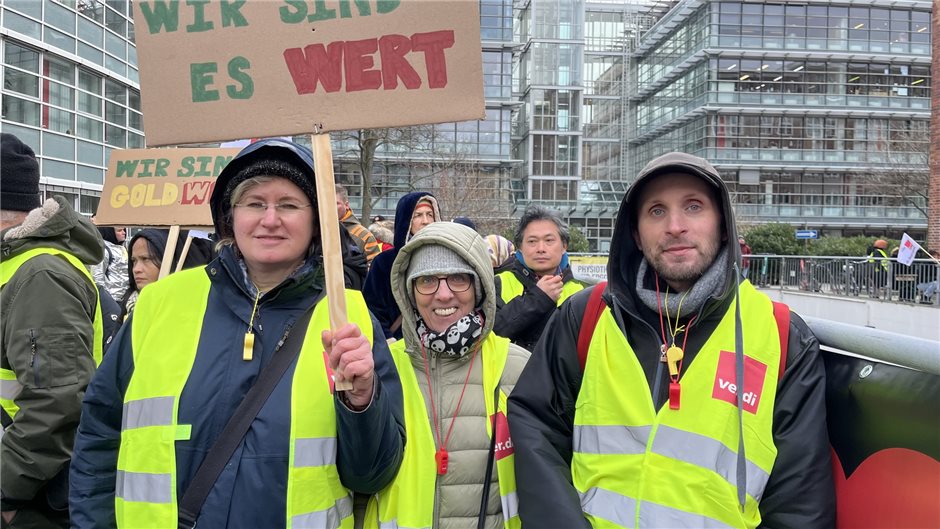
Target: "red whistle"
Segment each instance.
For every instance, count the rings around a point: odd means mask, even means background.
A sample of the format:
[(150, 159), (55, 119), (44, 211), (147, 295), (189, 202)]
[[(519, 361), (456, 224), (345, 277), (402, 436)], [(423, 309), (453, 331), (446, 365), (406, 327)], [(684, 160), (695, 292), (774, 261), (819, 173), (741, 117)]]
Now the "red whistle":
[(670, 409), (677, 410), (680, 408), (680, 384), (677, 382), (671, 382), (669, 386), (669, 405)]
[(438, 475), (443, 475), (447, 473), (448, 467), (448, 463), (449, 455), (445, 448), (440, 448), (435, 454), (435, 458), (437, 466), (437, 471)]

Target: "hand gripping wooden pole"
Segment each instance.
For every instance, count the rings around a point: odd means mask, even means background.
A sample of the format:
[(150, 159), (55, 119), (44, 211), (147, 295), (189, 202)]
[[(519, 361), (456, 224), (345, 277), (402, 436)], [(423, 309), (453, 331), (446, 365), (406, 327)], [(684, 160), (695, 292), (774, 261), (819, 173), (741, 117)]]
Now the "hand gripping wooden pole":
[[(335, 187), (330, 137), (328, 133), (311, 134), (311, 142), (313, 150), (318, 204), (318, 213), (325, 271), (325, 276), (331, 329), (336, 330), (347, 322), (344, 279), (338, 215), (335, 206)], [(335, 370), (335, 391), (346, 391), (352, 389), (352, 384), (344, 378), (341, 372)]]

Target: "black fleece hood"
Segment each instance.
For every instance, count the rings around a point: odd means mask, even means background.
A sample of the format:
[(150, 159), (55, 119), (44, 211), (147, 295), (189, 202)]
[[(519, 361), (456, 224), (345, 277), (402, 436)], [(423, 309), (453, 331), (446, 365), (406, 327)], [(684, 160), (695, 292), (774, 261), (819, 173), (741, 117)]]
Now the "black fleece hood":
[[(627, 191), (621, 203), (612, 237), (611, 251), (608, 263), (608, 280), (614, 292), (620, 294), (632, 293), (635, 289), (635, 278), (643, 255), (635, 240), (638, 199), (641, 191), (645, 185), (658, 176), (670, 173), (681, 173), (699, 177), (715, 188), (715, 195), (719, 201), (723, 219), (723, 235), (722, 248), (728, 248), (728, 278), (722, 291), (725, 296), (734, 285), (734, 264), (740, 264), (740, 249), (737, 243), (737, 235), (729, 191), (718, 172), (707, 160), (685, 153), (673, 152), (658, 157), (647, 164)], [(727, 244), (731, 240), (735, 244)]]
[(280, 138), (273, 138), (255, 142), (242, 149), (222, 171), (216, 180), (210, 200), (210, 205), (216, 234), (221, 238), (233, 236), (230, 199), (233, 191), (238, 184), (249, 178), (263, 174), (286, 178), (303, 190), (314, 206), (313, 212), (317, 212), (317, 200), (313, 157), (311, 151), (304, 146)]

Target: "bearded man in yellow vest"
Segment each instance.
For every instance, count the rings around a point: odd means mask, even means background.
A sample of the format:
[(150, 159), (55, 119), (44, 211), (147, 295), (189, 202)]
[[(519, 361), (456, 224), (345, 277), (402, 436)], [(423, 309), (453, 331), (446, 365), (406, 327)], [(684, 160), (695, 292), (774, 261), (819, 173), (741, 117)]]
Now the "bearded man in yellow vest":
[[(783, 528), (834, 527), (835, 500), (825, 413), (825, 374), (817, 340), (799, 317), (771, 301), (740, 276), (740, 254), (728, 190), (715, 168), (703, 159), (683, 153), (668, 153), (648, 163), (622, 201), (612, 241), (606, 289), (594, 296), (596, 287), (574, 295), (552, 320), (510, 398), (510, 428), (516, 447), (516, 473), (522, 523), (532, 527), (619, 527), (642, 528), (754, 527)], [(585, 313), (600, 308), (594, 320)]]
[[(168, 528), (185, 521), (187, 526), (255, 529), (352, 528), (352, 492), (373, 494), (391, 482), (401, 461), (404, 438), (400, 384), (382, 333), (358, 292), (346, 291), (347, 325), (330, 328), (317, 207), (334, 207), (332, 201), (317, 204), (312, 153), (302, 145), (280, 139), (266, 139), (244, 148), (219, 174), (210, 202), (220, 254), (206, 266), (182, 271), (146, 285), (86, 394), (72, 468), (70, 505), (73, 528)], [(249, 391), (285, 353), (289, 362), (255, 415), (237, 412)], [(225, 426), (236, 413), (250, 422), (245, 434), (225, 437), (238, 440), (233, 452), (213, 457), (215, 443), (230, 429)], [(201, 488), (193, 485), (205, 461), (221, 459), (224, 467)], [(334, 392), (331, 375), (337, 369), (353, 384), (349, 391)], [(190, 490), (207, 490), (197, 506), (186, 500)]]
[(84, 391), (101, 359), (102, 321), (97, 289), (87, 267), (102, 261), (104, 245), (97, 228), (75, 211), (61, 196), (40, 201), (38, 162), (32, 149), (10, 133), (0, 135), (0, 214), (2, 218), (2, 251), (0, 257), (0, 331), (3, 335), (0, 350), (0, 401), (3, 407), (2, 464), (2, 514), (4, 527), (68, 528), (68, 484), (69, 464)]
[(568, 226), (557, 212), (536, 204), (531, 204), (525, 210), (520, 220), (514, 236), (515, 251), (514, 258), (504, 264), (496, 274), (497, 312), (494, 330), (499, 335), (528, 350), (533, 350), (545, 326), (556, 310), (568, 297), (584, 288), (585, 284), (574, 278), (568, 260), (567, 249), (571, 238)]

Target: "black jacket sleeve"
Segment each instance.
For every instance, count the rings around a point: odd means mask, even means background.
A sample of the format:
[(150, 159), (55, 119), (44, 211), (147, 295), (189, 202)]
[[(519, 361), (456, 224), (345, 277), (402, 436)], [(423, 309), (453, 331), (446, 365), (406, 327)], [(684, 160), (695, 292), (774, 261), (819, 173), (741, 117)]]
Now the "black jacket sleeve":
[(514, 342), (527, 347), (529, 340), (533, 343), (537, 340), (543, 326), (556, 307), (556, 303), (539, 288), (530, 286), (523, 291), (522, 295), (516, 297), (505, 304), (501, 297), (501, 278), (496, 277), (495, 281), (497, 309), (494, 326), (494, 332), (498, 335), (508, 338)]
[(590, 290), (586, 289), (569, 299), (552, 318), (509, 398), (509, 423), (515, 450), (515, 467), (520, 517), (524, 527), (543, 528), (547, 527), (584, 528), (591, 527), (583, 515), (578, 494), (572, 483), (571, 469), (573, 422), (577, 397), (582, 378), (576, 350), (577, 335)]
[(338, 437), (337, 468), (343, 485), (357, 493), (374, 494), (389, 484), (397, 473), (402, 460), (405, 437), (402, 389), (392, 357), (377, 319), (373, 315), (373, 352), (375, 376), (375, 387), (372, 401), (366, 409), (359, 412), (350, 411), (340, 400), (336, 399)]
[(773, 436), (778, 451), (774, 467), (759, 506), (762, 519), (760, 527), (768, 529), (834, 527), (836, 507), (830, 448), (826, 419), (825, 390), (825, 372), (818, 341), (804, 321), (792, 312), (786, 366), (776, 397), (773, 421)]

